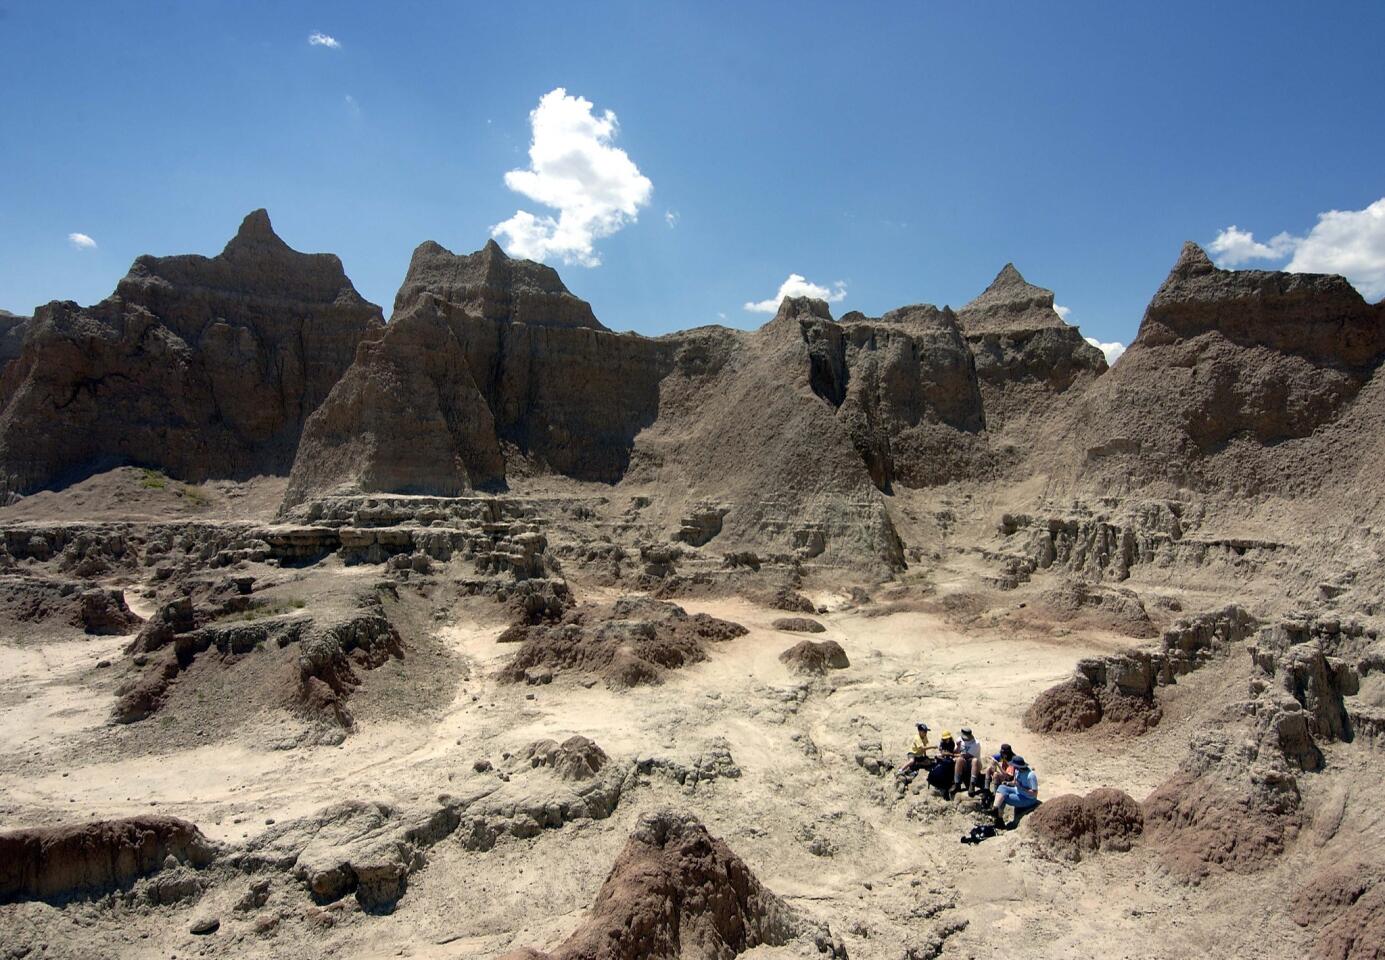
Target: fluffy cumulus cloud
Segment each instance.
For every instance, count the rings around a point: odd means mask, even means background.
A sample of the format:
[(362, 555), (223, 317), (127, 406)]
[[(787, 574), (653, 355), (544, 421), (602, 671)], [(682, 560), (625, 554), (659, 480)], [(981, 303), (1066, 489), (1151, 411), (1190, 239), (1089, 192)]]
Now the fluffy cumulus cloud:
[(78, 232), (73, 232), (68, 235), (68, 242), (76, 249), (83, 250), (96, 248), (98, 243), (90, 236), (84, 233)]
[(1234, 224), (1218, 233), (1217, 237), (1209, 245), (1209, 252), (1221, 263), (1227, 266), (1234, 266), (1256, 259), (1279, 259), (1289, 255), (1294, 247), (1295, 239), (1282, 231), (1267, 243), (1257, 242), (1251, 232), (1241, 230)]
[(1282, 232), (1267, 243), (1256, 242), (1252, 233), (1232, 226), (1220, 232), (1207, 248), (1222, 266), (1235, 266), (1251, 260), (1289, 260), (1284, 269), (1293, 272), (1334, 273), (1344, 276), (1369, 300), (1377, 300), (1385, 295), (1385, 197), (1358, 211), (1334, 210), (1319, 214), (1317, 223), (1306, 236), (1298, 237)]
[(319, 32), (314, 32), (309, 35), (308, 40), (309, 45), (323, 47), (330, 49), (339, 49), (341, 45), (339, 41), (332, 36)]
[(1126, 346), (1118, 342), (1104, 343), (1093, 337), (1083, 337), (1087, 343), (1100, 350), (1104, 355), (1108, 366), (1113, 365), (1123, 354), (1126, 350)]
[(810, 282), (804, 276), (797, 274), (790, 274), (788, 278), (781, 284), (775, 296), (764, 300), (744, 303), (745, 311), (772, 314), (776, 312), (785, 297), (806, 297), (824, 300), (830, 303), (839, 302), (846, 297), (846, 281), (838, 281), (830, 288)]
[(560, 87), (544, 95), (530, 115), (532, 130), (528, 168), (507, 171), (504, 182), (512, 190), (555, 211), (556, 215), (536, 215), (523, 209), (491, 229), (511, 254), (541, 261), (554, 257), (565, 263), (593, 267), (601, 264), (593, 242), (611, 235), (637, 219), (638, 210), (648, 204), (654, 187), (625, 152), (612, 144), (618, 132), (617, 116), (609, 109), (597, 115), (591, 102)]

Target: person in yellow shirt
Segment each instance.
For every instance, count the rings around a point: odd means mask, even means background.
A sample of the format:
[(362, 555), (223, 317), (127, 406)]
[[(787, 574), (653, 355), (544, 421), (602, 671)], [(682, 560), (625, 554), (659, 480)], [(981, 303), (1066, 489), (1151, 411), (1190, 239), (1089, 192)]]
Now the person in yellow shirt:
[(908, 752), (909, 760), (899, 771), (897, 775), (902, 780), (911, 781), (917, 774), (919, 770), (927, 768), (933, 759), (928, 755), (932, 747), (928, 740), (929, 728), (927, 724), (919, 721), (916, 725), (916, 732)]

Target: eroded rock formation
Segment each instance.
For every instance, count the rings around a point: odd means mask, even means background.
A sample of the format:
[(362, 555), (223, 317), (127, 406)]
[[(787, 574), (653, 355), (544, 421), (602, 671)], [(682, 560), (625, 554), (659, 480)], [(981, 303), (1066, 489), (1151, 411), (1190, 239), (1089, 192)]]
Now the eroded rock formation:
[(334, 254), (298, 254), (275, 235), (264, 210), (251, 213), (219, 256), (139, 257), (111, 297), (89, 308), (56, 301), (37, 309), (19, 353), (0, 373), (0, 465), (21, 493), (40, 489), (124, 462), (156, 467), (187, 481), (285, 472), (293, 462), (303, 424), (352, 361), (360, 341), (379, 335), (380, 310), (358, 296)]
[(814, 944), (822, 955), (845, 957), (845, 952), (826, 928), (805, 920), (761, 884), (743, 861), (693, 817), (667, 810), (642, 817), (598, 894), (590, 916), (564, 942), (548, 953), (526, 948), (504, 955), (509, 960), (671, 960), (688, 956), (727, 960), (759, 945), (778, 946), (802, 939)]

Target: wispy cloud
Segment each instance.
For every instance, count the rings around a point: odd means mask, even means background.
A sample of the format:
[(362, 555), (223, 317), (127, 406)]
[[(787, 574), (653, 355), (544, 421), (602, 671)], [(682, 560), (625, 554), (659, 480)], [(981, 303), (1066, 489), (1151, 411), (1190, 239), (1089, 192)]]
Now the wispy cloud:
[(90, 236), (84, 233), (78, 232), (73, 232), (68, 234), (68, 240), (72, 247), (79, 250), (94, 249), (97, 247), (96, 241)]
[(780, 286), (775, 296), (760, 301), (746, 302), (743, 306), (745, 311), (772, 314), (777, 311), (783, 299), (787, 297), (806, 297), (823, 300), (830, 303), (839, 302), (846, 297), (846, 281), (838, 281), (830, 288), (813, 283), (800, 274), (791, 274)]
[(565, 263), (593, 267), (601, 264), (593, 243), (636, 221), (638, 210), (648, 204), (654, 186), (624, 151), (612, 145), (618, 131), (617, 117), (610, 109), (597, 116), (592, 103), (559, 87), (544, 95), (530, 115), (532, 130), (528, 168), (508, 171), (503, 179), (510, 189), (558, 212), (558, 216), (537, 216), (523, 209), (492, 228), (492, 235), (502, 239), (509, 253), (537, 260), (555, 257)]
[(1071, 312), (1071, 308), (1061, 305), (1055, 304), (1053, 310), (1059, 315), (1062, 320), (1066, 321)]
[(308, 37), (308, 43), (312, 46), (318, 46), (333, 49), (338, 49), (342, 46), (337, 39), (327, 34), (314, 31)]
[(680, 216), (678, 212), (674, 210), (669, 210), (665, 212), (664, 217), (667, 226), (671, 229), (675, 228), (680, 220)]
[(354, 95), (346, 94), (344, 99), (348, 112), (354, 117), (361, 117), (361, 108)]
[(1369, 300), (1377, 300), (1385, 295), (1385, 198), (1381, 198), (1359, 211), (1332, 210), (1318, 215), (1318, 221), (1306, 236), (1298, 237), (1282, 232), (1266, 243), (1256, 242), (1251, 232), (1233, 226), (1221, 231), (1208, 246), (1209, 251), (1223, 266), (1233, 266), (1252, 260), (1279, 260), (1291, 256), (1284, 269), (1291, 272), (1335, 273), (1345, 277)]

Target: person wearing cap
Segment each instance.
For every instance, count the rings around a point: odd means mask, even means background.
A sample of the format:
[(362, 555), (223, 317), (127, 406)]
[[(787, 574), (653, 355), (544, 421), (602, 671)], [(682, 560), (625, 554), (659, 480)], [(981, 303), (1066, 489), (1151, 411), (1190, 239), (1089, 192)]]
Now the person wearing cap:
[(928, 754), (932, 748), (929, 742), (928, 734), (930, 729), (926, 723), (919, 721), (916, 725), (916, 732), (908, 752), (909, 756), (908, 762), (902, 767), (897, 775), (900, 779), (911, 780), (918, 772), (931, 764), (932, 758)]
[(1038, 805), (1038, 778), (1022, 757), (1014, 756), (1010, 764), (1014, 770), (1013, 782), (1001, 785), (997, 788), (992, 811), (997, 823), (1004, 824), (1004, 808), (1008, 805), (1016, 810), (1016, 823), (1021, 812)]
[(937, 789), (947, 799), (951, 800), (954, 790), (954, 776), (957, 747), (950, 731), (944, 731), (937, 747), (938, 755), (929, 769), (928, 783)]
[(1015, 755), (1009, 743), (1002, 743), (999, 750), (991, 756), (986, 772), (983, 790), (987, 797), (987, 802), (993, 801), (997, 788), (1012, 781), (1014, 776), (1014, 770), (1011, 764)]
[(954, 793), (966, 787), (968, 796), (975, 796), (975, 782), (980, 776), (981, 745), (974, 737), (970, 727), (960, 727), (961, 739), (958, 744), (954, 770)]

